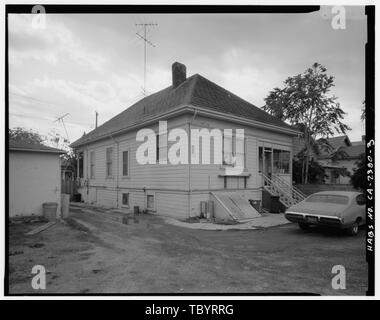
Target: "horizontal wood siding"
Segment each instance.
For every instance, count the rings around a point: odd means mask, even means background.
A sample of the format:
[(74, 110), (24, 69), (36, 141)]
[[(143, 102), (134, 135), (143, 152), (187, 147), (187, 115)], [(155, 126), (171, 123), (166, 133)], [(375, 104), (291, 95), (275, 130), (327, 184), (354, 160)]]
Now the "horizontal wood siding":
[(181, 219), (185, 219), (189, 216), (188, 211), (188, 200), (189, 198), (188, 193), (176, 193), (156, 192), (155, 196), (156, 198), (156, 212), (162, 215), (168, 216)]
[(102, 206), (112, 208), (116, 208), (117, 206), (117, 194), (116, 190), (102, 189), (98, 189), (97, 192), (97, 203)]
[(192, 193), (190, 197), (190, 215), (191, 217), (195, 217), (200, 215), (200, 205), (201, 201), (206, 201), (210, 200), (210, 193), (208, 192), (204, 192), (202, 193)]
[[(157, 213), (178, 218), (200, 215), (200, 201), (210, 200), (210, 191), (224, 190), (224, 178), (218, 175), (225, 173), (225, 168), (219, 164), (201, 165), (175, 165), (169, 164), (139, 165), (136, 160), (136, 151), (141, 142), (136, 141), (136, 131), (97, 142), (80, 149), (84, 154), (84, 177), (89, 179), (89, 192), (84, 188), (80, 189), (84, 200), (97, 203), (104, 206), (121, 207), (122, 201), (122, 193), (129, 192), (130, 210), (137, 204), (141, 209), (146, 209), (146, 195), (150, 192), (155, 194), (155, 208)], [(191, 122), (191, 128), (224, 129), (245, 129), (246, 172), (251, 175), (247, 179), (247, 189), (244, 189), (244, 177), (227, 177), (227, 184), (228, 190), (235, 190), (249, 195), (250, 199), (261, 200), (261, 180), (258, 174), (258, 144), (271, 143), (291, 149), (292, 145), (292, 137), (260, 129), (255, 129), (234, 124), (227, 121), (223, 121), (197, 116), (182, 116), (168, 121), (168, 132), (173, 128), (181, 128), (187, 131)], [(109, 146), (113, 148), (112, 160), (113, 168), (113, 173), (111, 177), (106, 177), (106, 150)], [(122, 177), (123, 162), (123, 151), (129, 151), (129, 176)], [(90, 154), (92, 150), (95, 155), (95, 178), (90, 180)], [(150, 127), (157, 133), (158, 128), (158, 124)], [(173, 143), (173, 142), (168, 142), (168, 150)], [(213, 150), (210, 160), (213, 164)], [(211, 138), (211, 151), (213, 149), (213, 142)]]
[[(206, 128), (210, 130), (214, 128), (225, 129), (233, 129), (233, 133), (237, 129), (244, 129), (245, 140), (246, 164), (246, 172), (251, 175), (247, 179), (247, 189), (256, 189), (261, 187), (261, 178), (258, 174), (258, 150), (259, 144), (270, 145), (286, 149), (291, 151), (292, 147), (292, 137), (278, 133), (274, 133), (270, 131), (243, 126), (228, 122), (202, 117), (197, 117), (192, 123), (191, 128), (197, 129)], [(211, 165), (191, 165), (191, 191), (212, 190), (219, 190), (224, 189), (224, 178), (218, 175), (225, 173), (225, 168), (221, 165), (209, 164)], [(227, 188), (231, 190), (235, 189), (238, 190), (244, 189), (244, 177), (227, 177)], [(211, 150), (213, 150), (213, 138), (211, 140)], [(213, 151), (211, 153), (211, 164), (213, 161)]]

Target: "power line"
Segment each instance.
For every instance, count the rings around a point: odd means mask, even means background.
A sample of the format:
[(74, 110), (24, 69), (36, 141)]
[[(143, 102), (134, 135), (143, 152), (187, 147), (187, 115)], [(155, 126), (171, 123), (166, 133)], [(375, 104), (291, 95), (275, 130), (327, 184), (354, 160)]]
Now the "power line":
[(136, 33), (137, 36), (141, 38), (144, 42), (144, 83), (143, 92), (145, 96), (147, 92), (146, 89), (146, 74), (147, 54), (147, 42), (150, 46), (155, 47), (157, 46), (147, 39), (147, 28), (150, 27), (158, 26), (158, 24), (152, 23), (137, 23), (136, 26), (142, 26), (144, 31), (143, 35)]

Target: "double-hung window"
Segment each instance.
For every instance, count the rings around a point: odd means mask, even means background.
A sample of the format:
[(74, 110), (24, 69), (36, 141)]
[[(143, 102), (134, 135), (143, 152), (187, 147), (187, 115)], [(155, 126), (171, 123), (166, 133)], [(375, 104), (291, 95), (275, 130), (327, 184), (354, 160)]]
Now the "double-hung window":
[(122, 173), (123, 177), (125, 177), (129, 176), (129, 151), (123, 151), (122, 154)]
[(91, 179), (95, 179), (95, 151), (91, 151), (90, 154), (90, 177)]
[(114, 148), (110, 147), (106, 149), (106, 176), (108, 177), (112, 177), (113, 169), (113, 160), (112, 162), (113, 154), (113, 149)]

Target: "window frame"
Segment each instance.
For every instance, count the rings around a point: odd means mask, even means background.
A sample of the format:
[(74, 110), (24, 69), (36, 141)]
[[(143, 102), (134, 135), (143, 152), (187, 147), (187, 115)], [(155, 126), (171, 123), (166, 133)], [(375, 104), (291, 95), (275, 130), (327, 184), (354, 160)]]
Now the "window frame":
[[(106, 150), (106, 178), (113, 178), (113, 147), (107, 147)], [(110, 163), (110, 175), (109, 173), (108, 166)], [(110, 155), (110, 160), (108, 157), (109, 153)], [(108, 151), (111, 150), (111, 152)]]
[[(230, 166), (234, 166), (233, 165), (232, 163), (228, 163), (225, 159), (225, 142), (226, 136), (223, 131), (222, 138), (222, 167)], [(232, 157), (234, 157), (234, 134), (232, 134), (231, 139), (231, 150), (230, 155), (232, 161)]]
[[(150, 192), (148, 193), (147, 193), (145, 197), (146, 207), (147, 211), (155, 212), (156, 210), (156, 194), (154, 192)], [(152, 196), (153, 198), (153, 208), (149, 208), (148, 205), (148, 197), (149, 197)]]
[[(258, 162), (257, 166), (258, 174), (262, 175), (263, 174), (266, 163), (265, 162), (267, 158), (265, 154), (266, 153), (270, 153), (271, 155), (271, 166), (272, 174), (281, 175), (292, 175), (292, 151), (286, 148), (282, 148), (277, 146), (268, 146), (264, 144), (258, 144), (257, 153), (258, 151), (257, 158), (257, 162)], [(282, 163), (280, 164), (285, 163), (284, 159), (282, 159), (280, 155), (278, 160), (275, 160), (275, 150), (280, 152), (279, 154), (283, 153), (282, 152), (290, 154), (289, 155), (288, 163), (288, 167), (287, 171), (281, 172), (275, 171), (277, 170), (284, 169), (282, 165), (281, 164), (281, 168), (277, 168), (275, 164), (276, 161)]]
[[(130, 193), (128, 192), (122, 192), (121, 206), (125, 208), (130, 208)], [(124, 204), (123, 201), (124, 203), (124, 195), (127, 195), (128, 200), (128, 204)]]
[(95, 166), (96, 158), (95, 154), (95, 150), (91, 150), (90, 153), (90, 179), (95, 179), (96, 175), (95, 168), (96, 168)]
[[(238, 155), (241, 155), (244, 169), (245, 171), (247, 168), (247, 138), (245, 135), (243, 140), (244, 152), (242, 153), (237, 153), (236, 146), (236, 133), (232, 132), (231, 141), (231, 161), (234, 156), (237, 160)], [(234, 167), (237, 165), (235, 164), (229, 163), (225, 161), (225, 138), (226, 136), (223, 131), (222, 136), (222, 161), (221, 168), (230, 167)]]
[[(291, 152), (287, 150), (272, 148), (273, 160), (272, 167), (273, 165), (273, 174), (290, 174), (290, 168), (291, 156)], [(281, 154), (284, 154), (282, 153), (286, 153), (290, 156), (289, 157), (287, 165), (287, 171), (285, 171), (285, 168), (284, 168), (286, 161)], [(278, 155), (278, 159), (275, 159), (275, 154), (277, 153)], [(278, 162), (280, 165), (280, 167), (277, 167)], [(284, 172), (281, 172), (281, 170), (284, 170)]]
[[(123, 179), (124, 178), (126, 178), (130, 177), (130, 150), (128, 149), (121, 151), (121, 158), (122, 156), (121, 162), (122, 166), (121, 170)], [(124, 174), (124, 153), (127, 152), (127, 175)]]

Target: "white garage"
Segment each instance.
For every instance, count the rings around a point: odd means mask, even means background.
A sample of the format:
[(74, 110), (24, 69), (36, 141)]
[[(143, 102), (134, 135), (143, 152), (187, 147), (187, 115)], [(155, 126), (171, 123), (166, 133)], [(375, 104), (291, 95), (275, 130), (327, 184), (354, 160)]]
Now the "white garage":
[(57, 212), (60, 212), (61, 192), (60, 170), (61, 166), (60, 154), (64, 153), (64, 151), (38, 144), (32, 144), (21, 142), (9, 142), (9, 217), (21, 216), (42, 215), (43, 213), (42, 204), (48, 202), (54, 202), (58, 203)]

